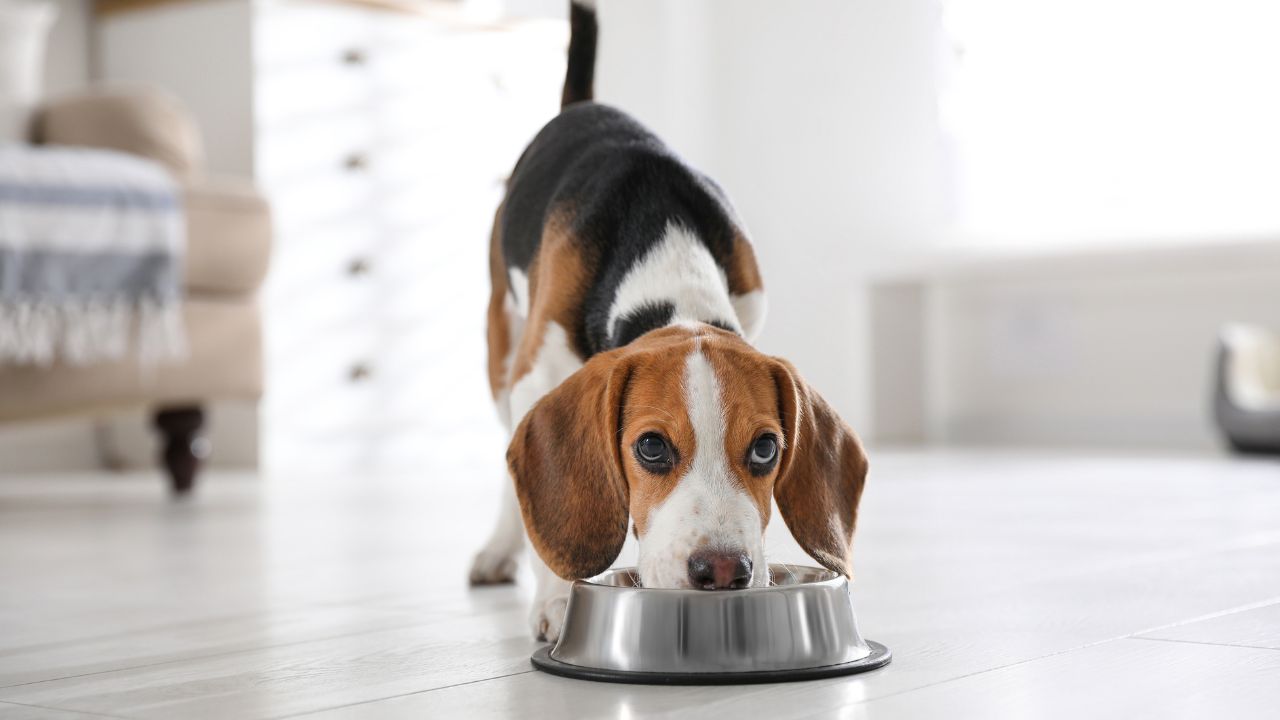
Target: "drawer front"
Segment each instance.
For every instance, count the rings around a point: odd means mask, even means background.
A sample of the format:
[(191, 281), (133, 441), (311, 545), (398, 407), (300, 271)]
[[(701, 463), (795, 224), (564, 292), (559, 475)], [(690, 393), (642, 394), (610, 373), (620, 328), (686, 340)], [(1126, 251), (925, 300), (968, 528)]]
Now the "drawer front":
[(321, 438), (327, 434), (365, 431), (378, 428), (412, 425), (445, 432), (455, 425), (494, 422), (494, 412), (486, 380), (483, 317), (475, 314), (465, 332), (455, 324), (423, 324), (410, 330), (382, 324), (336, 331), (269, 355), (268, 370), (287, 367), (288, 371), (274, 374), (265, 405), (272, 424), (288, 433)]
[(393, 228), (389, 221), (381, 228), (353, 219), (280, 238), (265, 291), (268, 316), (284, 320), (271, 328), (271, 334), (283, 337), (302, 335), (369, 318), (400, 323), (449, 314), (461, 303), (479, 303), (481, 314), (488, 295), (488, 249), (493, 213), (498, 201), (495, 191), (487, 202), (456, 208), (453, 214), (436, 217), (416, 224), (407, 221)]
[(273, 220), (280, 242), (292, 242), (295, 238), (311, 236), (337, 224), (377, 221), (379, 208), (387, 193), (367, 173), (336, 171), (319, 173), (287, 183), (278, 183), (264, 187), (272, 206)]
[[(557, 109), (564, 51), (562, 24), (558, 41), (516, 32), (449, 32), (397, 17), (397, 23), (331, 23), (262, 57), (258, 83), (258, 169), (274, 206), (278, 231), (274, 262), (264, 298), (267, 318), (267, 457), (298, 465), (308, 458), (319, 459), (322, 467), (366, 468), (410, 464), (447, 443), (452, 457), (460, 447), (483, 448), (486, 459), (505, 447), (487, 386), (484, 318), (488, 295), (487, 253), (492, 220), (506, 178), (526, 144)], [(261, 34), (300, 31), (291, 21)]]
[(290, 2), (265, 4), (254, 15), (254, 38), (255, 70), (259, 75), (285, 72), (300, 67), (341, 61), (349, 50), (370, 47), (378, 36), (378, 26), (384, 22), (386, 14), (333, 3)]
[(352, 110), (327, 114), (313, 121), (301, 122), (282, 128), (260, 128), (257, 135), (256, 156), (256, 177), (268, 188), (286, 188), (324, 174), (360, 173), (372, 167), (372, 155), (381, 141), (377, 118), (366, 111)]
[(414, 18), (400, 14), (347, 8), (297, 5), (282, 6), (260, 13), (255, 38), (256, 111), (259, 127), (284, 127), (329, 113), (355, 109), (388, 114), (388, 106), (405, 98), (431, 98), (440, 109), (480, 109), (476, 102), (491, 103), (500, 84), (497, 40), (501, 34), (461, 30), (426, 18)]
[(378, 100), (364, 64), (343, 63), (340, 58), (321, 63), (290, 68), (286, 71), (259, 74), (256, 78), (254, 92), (256, 126), (259, 130), (274, 131), (288, 131), (306, 122), (321, 119), (332, 113), (373, 110), (377, 108)]
[(357, 120), (347, 124), (337, 123), (307, 130), (308, 137), (263, 143), (258, 156), (264, 188), (272, 201), (281, 241), (286, 243), (336, 223), (362, 221), (387, 232), (416, 231), (443, 218), (474, 210), (490, 218), (518, 152), (500, 134), (472, 136), (440, 131), (396, 138), (380, 135)]

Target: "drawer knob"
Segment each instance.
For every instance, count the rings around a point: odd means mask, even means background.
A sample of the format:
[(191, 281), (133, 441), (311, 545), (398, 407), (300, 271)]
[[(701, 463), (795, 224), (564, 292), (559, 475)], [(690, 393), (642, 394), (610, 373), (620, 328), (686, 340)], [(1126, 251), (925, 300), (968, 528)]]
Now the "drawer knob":
[(349, 171), (355, 172), (367, 169), (369, 162), (367, 154), (357, 152), (347, 156), (344, 161), (344, 167)]
[(352, 365), (348, 372), (348, 377), (351, 382), (356, 383), (364, 381), (371, 377), (372, 373), (372, 368), (368, 363), (358, 362)]
[(342, 63), (349, 65), (364, 65), (367, 61), (367, 55), (364, 50), (356, 48), (352, 48), (345, 51), (342, 55)]
[(371, 271), (371, 262), (365, 258), (355, 258), (350, 261), (347, 267), (347, 272), (350, 277), (358, 277), (366, 275)]

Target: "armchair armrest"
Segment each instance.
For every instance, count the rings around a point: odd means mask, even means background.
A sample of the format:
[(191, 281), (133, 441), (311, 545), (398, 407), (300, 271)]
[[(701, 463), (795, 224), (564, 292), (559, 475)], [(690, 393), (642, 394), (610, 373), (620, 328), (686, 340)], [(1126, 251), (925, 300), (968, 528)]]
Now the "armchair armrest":
[(188, 236), (185, 283), (189, 296), (204, 295), (224, 295), (238, 296), (251, 294), (262, 284), (267, 271), (271, 252), (272, 222), (269, 204), (250, 182), (236, 178), (222, 178), (214, 176), (184, 183), (184, 199)]
[(181, 178), (198, 171), (202, 160), (202, 147), (198, 126), (189, 112), (172, 96), (159, 91), (142, 89), (111, 89), (80, 93), (48, 101), (38, 110), (34, 125), (35, 139), (38, 143), (94, 147), (118, 150), (150, 158), (164, 165)]

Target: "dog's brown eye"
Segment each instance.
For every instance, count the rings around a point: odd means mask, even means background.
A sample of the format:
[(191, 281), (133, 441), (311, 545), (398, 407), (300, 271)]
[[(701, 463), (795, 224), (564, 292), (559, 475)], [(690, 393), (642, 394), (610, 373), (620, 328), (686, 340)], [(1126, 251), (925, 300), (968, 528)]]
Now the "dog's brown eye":
[(776, 437), (770, 434), (759, 437), (753, 444), (748, 460), (753, 468), (763, 470), (769, 467), (777, 457), (778, 445)]
[(651, 470), (661, 470), (667, 468), (673, 464), (673, 454), (669, 445), (663, 437), (655, 433), (646, 433), (635, 443), (635, 452), (639, 461)]

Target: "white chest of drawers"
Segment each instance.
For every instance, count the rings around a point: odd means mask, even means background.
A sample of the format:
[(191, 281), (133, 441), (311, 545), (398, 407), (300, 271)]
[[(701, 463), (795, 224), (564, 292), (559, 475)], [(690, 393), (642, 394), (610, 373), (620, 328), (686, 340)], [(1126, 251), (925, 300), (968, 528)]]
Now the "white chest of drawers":
[[(162, 84), (193, 106), (210, 136), (210, 165), (230, 171), (252, 171), (272, 200), (278, 239), (264, 297), (267, 339), (267, 394), (262, 413), (263, 459), (268, 468), (348, 470), (411, 469), (442, 443), (491, 453), (498, 431), (485, 380), (484, 318), (489, 228), (506, 177), (527, 141), (557, 111), (568, 29), (560, 22), (479, 23), (438, 4), (412, 14), (341, 3), (217, 1), (179, 4), (106, 18), (99, 29), (103, 74), (109, 78)], [(136, 41), (157, 34), (155, 23), (187, 37), (198, 58), (182, 53), (183, 42), (167, 42), (148, 50)]]

